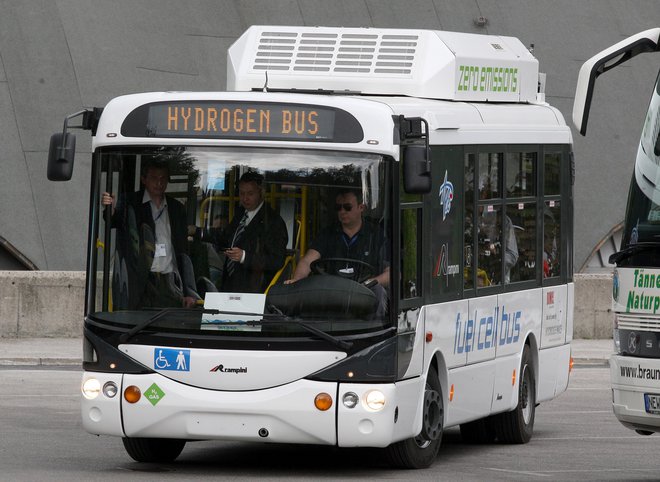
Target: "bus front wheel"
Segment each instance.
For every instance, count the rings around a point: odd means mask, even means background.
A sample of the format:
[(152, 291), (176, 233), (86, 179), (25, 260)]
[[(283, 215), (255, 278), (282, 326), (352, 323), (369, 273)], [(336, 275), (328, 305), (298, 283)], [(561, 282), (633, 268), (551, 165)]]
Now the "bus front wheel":
[(410, 469), (420, 469), (429, 467), (436, 459), (440, 447), (443, 429), (444, 417), (444, 401), (441, 387), (436, 369), (432, 365), (428, 371), (424, 396), (424, 406), (422, 430), (418, 436), (392, 444), (386, 450), (389, 461), (394, 467)]
[(536, 391), (534, 371), (531, 363), (530, 350), (529, 345), (524, 346), (519, 374), (518, 403), (514, 410), (494, 416), (494, 425), (498, 440), (503, 443), (521, 444), (529, 442), (532, 436), (535, 415), (536, 397)]
[(181, 453), (186, 443), (186, 440), (172, 439), (146, 438), (122, 438), (125, 449), (131, 458), (138, 462), (157, 463), (165, 463), (174, 461)]

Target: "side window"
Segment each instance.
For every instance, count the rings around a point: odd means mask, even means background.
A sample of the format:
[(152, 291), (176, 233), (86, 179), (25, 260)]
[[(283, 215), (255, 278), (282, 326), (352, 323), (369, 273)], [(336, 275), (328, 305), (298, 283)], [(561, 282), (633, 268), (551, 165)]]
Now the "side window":
[(545, 155), (544, 162), (544, 196), (560, 195), (561, 165), (561, 160), (562, 156), (561, 153), (549, 153)]
[(474, 268), (476, 261), (474, 246), (475, 227), (474, 222), (474, 197), (476, 153), (466, 153), (464, 164), (465, 171), (464, 182), (464, 240), (463, 259), (464, 267), (463, 271), (464, 281), (464, 290), (474, 289)]
[(477, 266), (477, 287), (482, 287), (493, 286), (501, 284), (502, 278), (502, 257), (503, 253), (502, 224), (502, 214), (501, 205), (497, 205), (489, 203), (485, 204), (480, 203), (478, 207), (477, 245), (478, 249)]
[(560, 237), (561, 218), (560, 201), (550, 201), (544, 202), (543, 229), (544, 236), (543, 245), (543, 277), (546, 278), (556, 277), (560, 275), (560, 270), (561, 266), (560, 259), (560, 245), (561, 235)]
[(544, 198), (543, 209), (543, 256), (542, 260), (543, 278), (552, 278), (560, 276), (562, 263), (561, 256), (561, 223), (562, 225), (560, 196), (561, 192), (561, 176), (562, 152), (550, 152), (545, 154), (544, 159), (544, 190), (543, 194)]
[(464, 290), (537, 281), (562, 275), (561, 270), (567, 269), (561, 257), (561, 239), (562, 223), (568, 221), (568, 214), (561, 212), (567, 208), (561, 204), (563, 167), (566, 157), (563, 151), (548, 152), (541, 154), (537, 146), (479, 146), (464, 154), (464, 227), (463, 236)]
[(495, 286), (502, 284), (502, 261), (506, 244), (503, 238), (503, 217), (501, 200), (503, 196), (502, 181), (502, 172), (504, 153), (479, 152), (478, 175), (477, 228), (477, 264), (476, 281), (477, 287)]
[(505, 168), (505, 190), (507, 201), (503, 228), (505, 241), (504, 254), (504, 279), (505, 283), (536, 280), (537, 232), (536, 226), (537, 222), (537, 159), (538, 155), (536, 151), (523, 151), (521, 152), (507, 152)]
[(505, 258), (505, 282), (527, 281), (536, 279), (536, 246), (537, 242), (536, 217), (536, 202), (508, 203), (506, 208), (505, 231), (506, 245)]
[(536, 176), (537, 152), (509, 152), (506, 156), (506, 194), (508, 198), (529, 197), (533, 197), (537, 195), (536, 182)]
[(420, 279), (421, 273), (421, 266), (419, 266), (420, 242), (421, 214), (422, 210), (418, 208), (404, 208), (401, 212), (401, 282), (400, 291), (402, 300), (422, 296)]

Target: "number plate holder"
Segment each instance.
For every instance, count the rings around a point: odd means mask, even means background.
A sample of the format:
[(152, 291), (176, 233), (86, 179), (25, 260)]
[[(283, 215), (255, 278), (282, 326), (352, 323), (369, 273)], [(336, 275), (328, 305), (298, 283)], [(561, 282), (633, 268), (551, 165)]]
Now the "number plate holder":
[(645, 393), (644, 395), (645, 409), (647, 413), (660, 415), (660, 394), (653, 394)]

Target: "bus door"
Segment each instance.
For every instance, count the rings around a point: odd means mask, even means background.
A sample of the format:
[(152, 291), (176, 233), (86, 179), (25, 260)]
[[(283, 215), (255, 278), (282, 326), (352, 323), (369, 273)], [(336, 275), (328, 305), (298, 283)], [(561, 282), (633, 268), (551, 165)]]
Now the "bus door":
[(426, 267), (425, 278), (430, 280), (426, 321), (426, 329), (432, 331), (440, 337), (444, 359), (449, 369), (465, 366), (467, 362), (466, 342), (468, 317), (468, 300), (462, 299), (464, 274), (462, 265), (463, 251), (463, 213), (464, 199), (463, 148), (456, 146), (431, 146), (432, 172), (432, 185), (431, 192), (426, 198), (426, 211), (428, 219), (429, 234), (424, 236), (428, 244), (424, 252), (429, 254), (429, 262)]

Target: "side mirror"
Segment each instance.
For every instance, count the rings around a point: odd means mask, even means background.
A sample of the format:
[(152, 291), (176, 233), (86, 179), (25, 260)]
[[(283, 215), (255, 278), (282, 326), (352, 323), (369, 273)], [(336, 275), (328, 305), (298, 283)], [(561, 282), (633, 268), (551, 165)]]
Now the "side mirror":
[(67, 133), (56, 133), (51, 136), (49, 150), (47, 170), (47, 178), (52, 181), (68, 181), (71, 179), (73, 170), (76, 144), (75, 135)]
[(412, 194), (425, 194), (430, 192), (432, 183), (430, 168), (430, 150), (426, 145), (413, 144), (404, 146), (402, 151), (403, 157), (403, 183), (405, 192)]

